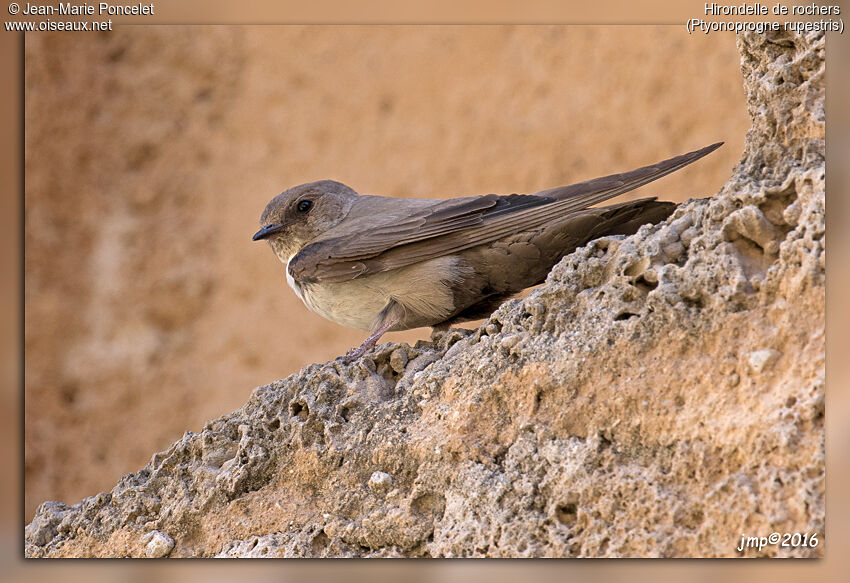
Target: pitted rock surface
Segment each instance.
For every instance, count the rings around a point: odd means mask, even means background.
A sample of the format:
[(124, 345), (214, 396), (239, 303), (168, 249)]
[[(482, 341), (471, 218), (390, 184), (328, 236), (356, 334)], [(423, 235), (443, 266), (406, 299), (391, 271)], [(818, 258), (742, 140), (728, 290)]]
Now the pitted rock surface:
[[(643, 227), (633, 237), (598, 239), (563, 259), (531, 296), (507, 302), (475, 331), (451, 330), (415, 346), (383, 344), (349, 367), (336, 362), (310, 365), (297, 374), (255, 389), (246, 406), (184, 437), (111, 489), (72, 506), (45, 501), (26, 530), (26, 556), (144, 556), (153, 537), (165, 542), (154, 551), (174, 557), (420, 557), (591, 557), (822, 556), (824, 545), (824, 358), (825, 354), (824, 147), (824, 35), (751, 34), (738, 36), (752, 125), (743, 157), (724, 188), (712, 198), (684, 202), (665, 223)], [(737, 553), (740, 535), (776, 532), (818, 532), (822, 543), (814, 548), (768, 547)]]

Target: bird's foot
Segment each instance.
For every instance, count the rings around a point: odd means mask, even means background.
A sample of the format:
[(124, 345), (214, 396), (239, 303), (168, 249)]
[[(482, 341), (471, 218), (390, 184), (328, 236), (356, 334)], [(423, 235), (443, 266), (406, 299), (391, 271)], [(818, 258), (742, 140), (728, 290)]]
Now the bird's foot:
[(347, 365), (350, 364), (364, 355), (368, 351), (376, 345), (378, 341), (385, 331), (385, 329), (379, 329), (365, 340), (359, 347), (350, 349), (342, 359), (343, 363)]
[[(342, 357), (343, 363), (347, 365), (360, 358), (369, 350), (375, 346), (380, 338), (390, 329), (397, 324), (399, 320), (397, 318), (389, 317), (384, 319), (383, 323), (357, 348), (353, 348), (347, 352), (345, 356)], [(394, 304), (391, 301), (388, 308)], [(384, 312), (389, 313), (387, 308)]]
[(346, 354), (342, 357), (342, 362), (347, 365), (350, 364), (361, 357), (370, 349), (375, 346), (375, 342), (369, 343), (368, 340), (362, 344), (358, 347), (348, 350)]

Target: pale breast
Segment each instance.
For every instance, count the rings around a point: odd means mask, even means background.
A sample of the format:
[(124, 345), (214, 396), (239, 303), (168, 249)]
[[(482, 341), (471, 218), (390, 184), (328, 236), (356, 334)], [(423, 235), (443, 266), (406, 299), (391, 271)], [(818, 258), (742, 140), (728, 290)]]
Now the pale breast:
[(389, 301), (384, 290), (365, 284), (360, 280), (334, 284), (322, 283), (300, 283), (294, 279), (288, 268), (294, 254), (284, 260), (287, 284), (310, 310), (329, 320), (344, 326), (362, 330), (371, 330), (378, 315)]
[(375, 288), (359, 280), (353, 280), (348, 282), (338, 283), (309, 283), (299, 284), (295, 282), (294, 288), (300, 288), (299, 296), (308, 308), (325, 318), (343, 326), (363, 330), (372, 330), (379, 314), (389, 302), (389, 298), (384, 290)]
[(394, 330), (400, 330), (437, 324), (449, 318), (455, 312), (454, 296), (450, 284), (453, 275), (461, 276), (454, 257), (443, 257), (402, 268), (338, 283), (300, 283), (294, 279), (287, 268), (287, 282), (308, 308), (327, 319), (344, 326), (364, 330), (374, 330), (378, 323), (377, 318), (392, 299), (404, 308), (405, 318)]

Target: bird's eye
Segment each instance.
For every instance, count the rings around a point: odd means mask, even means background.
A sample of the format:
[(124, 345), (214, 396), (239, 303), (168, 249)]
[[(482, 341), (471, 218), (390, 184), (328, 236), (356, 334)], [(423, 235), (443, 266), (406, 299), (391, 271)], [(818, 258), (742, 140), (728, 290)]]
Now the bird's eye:
[(298, 202), (296, 209), (300, 213), (306, 213), (311, 210), (313, 206), (313, 202), (310, 200), (302, 200)]

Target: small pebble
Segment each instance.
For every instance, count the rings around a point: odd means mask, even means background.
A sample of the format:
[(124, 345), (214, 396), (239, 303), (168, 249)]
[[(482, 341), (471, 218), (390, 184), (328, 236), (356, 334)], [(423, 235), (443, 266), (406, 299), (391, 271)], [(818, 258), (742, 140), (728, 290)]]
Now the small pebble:
[(764, 252), (769, 255), (778, 255), (780, 248), (780, 241), (774, 240), (770, 240), (765, 244), (764, 248)]
[(671, 244), (679, 240), (679, 233), (673, 229), (668, 226), (663, 228), (659, 230), (656, 236), (663, 246)]
[(751, 369), (755, 374), (760, 374), (767, 368), (773, 365), (780, 355), (778, 351), (771, 349), (764, 349), (752, 352), (748, 356), (748, 362)]
[(681, 255), (684, 252), (685, 248), (683, 244), (679, 242), (674, 242), (664, 246), (663, 249), (664, 254), (668, 259), (673, 260), (678, 259)]
[(392, 484), (392, 478), (389, 474), (379, 471), (375, 471), (371, 476), (368, 482), (369, 489), (378, 494), (384, 494), (389, 490)]
[(146, 543), (146, 548), (145, 553), (148, 558), (161, 558), (166, 556), (173, 550), (175, 543), (173, 539), (167, 534), (157, 530), (154, 530), (144, 535), (141, 542)]
[(511, 349), (517, 345), (520, 340), (520, 336), (516, 334), (512, 334), (505, 337), (501, 340), (500, 345), (501, 349), (509, 353)]
[(699, 233), (696, 228), (690, 227), (683, 232), (680, 236), (680, 240), (682, 244), (686, 247), (690, 245), (693, 240), (699, 235)]
[(796, 226), (800, 217), (801, 213), (801, 206), (798, 198), (784, 209), (783, 218), (787, 225)]
[(401, 374), (403, 373), (408, 362), (407, 350), (399, 348), (392, 352), (390, 359), (390, 366), (396, 373)]
[(690, 227), (692, 226), (692, 219), (690, 215), (685, 215), (675, 220), (670, 224), (670, 228), (676, 233), (680, 235)]

